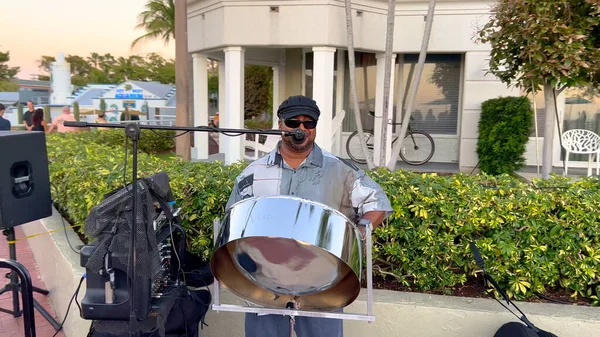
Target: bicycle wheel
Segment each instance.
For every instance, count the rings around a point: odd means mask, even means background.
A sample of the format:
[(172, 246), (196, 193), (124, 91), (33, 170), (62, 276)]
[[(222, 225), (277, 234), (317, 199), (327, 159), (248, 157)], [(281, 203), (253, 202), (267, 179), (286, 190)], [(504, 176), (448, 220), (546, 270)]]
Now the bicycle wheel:
[[(362, 164), (366, 164), (367, 162), (360, 143), (360, 138), (358, 134), (358, 131), (354, 131), (348, 138), (346, 143), (346, 147), (347, 153), (350, 158), (357, 163)], [(363, 132), (367, 146), (368, 151), (370, 156), (373, 157), (374, 139), (374, 135), (372, 130), (364, 130)]]
[(403, 146), (399, 154), (403, 161), (408, 164), (416, 166), (425, 164), (431, 159), (435, 151), (435, 146), (433, 138), (428, 134), (422, 131), (414, 131), (408, 134), (407, 134), (404, 140)]

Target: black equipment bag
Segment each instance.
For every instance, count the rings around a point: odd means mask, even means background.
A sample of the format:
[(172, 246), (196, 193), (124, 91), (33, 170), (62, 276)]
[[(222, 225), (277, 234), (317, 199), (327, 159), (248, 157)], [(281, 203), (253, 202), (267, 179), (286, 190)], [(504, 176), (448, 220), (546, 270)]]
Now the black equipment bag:
[[(524, 313), (512, 302), (507, 295), (498, 284), (486, 271), (483, 259), (476, 245), (471, 241), (469, 244), (477, 265), (482, 269), (484, 278), (497, 290), (506, 302), (507, 305), (504, 304), (494, 297), (502, 306), (524, 323), (516, 322), (510, 322), (503, 325), (498, 329), (494, 336), (495, 337), (559, 337), (556, 335), (538, 328), (532, 323), (531, 323)], [(510, 305), (516, 308), (521, 315), (521, 318), (506, 306)]]
[(510, 322), (501, 326), (493, 337), (557, 337), (557, 336), (549, 332), (541, 330), (536, 331), (524, 324), (519, 322)]
[[(206, 289), (194, 290), (187, 289), (188, 293), (176, 300), (169, 314), (165, 324), (165, 333), (164, 337), (200, 337), (199, 329), (200, 324), (204, 324), (204, 319), (212, 300), (210, 291)], [(108, 333), (101, 333), (94, 330), (93, 324), (87, 336), (90, 337), (130, 337), (129, 331), (117, 335)], [(140, 334), (141, 337), (160, 337), (159, 330), (153, 332)]]

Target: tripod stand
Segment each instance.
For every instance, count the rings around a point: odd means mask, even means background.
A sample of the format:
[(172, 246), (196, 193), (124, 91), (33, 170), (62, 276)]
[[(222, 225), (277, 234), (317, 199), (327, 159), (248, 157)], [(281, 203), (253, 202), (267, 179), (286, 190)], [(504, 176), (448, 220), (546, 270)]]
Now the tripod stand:
[[(6, 292), (12, 292), (13, 306), (12, 310), (0, 308), (0, 312), (4, 312), (12, 315), (16, 318), (21, 316), (23, 312), (20, 307), (18, 292), (22, 291), (21, 286), (18, 281), (18, 276), (15, 272), (6, 273), (6, 278), (10, 278), (10, 282), (0, 289), (0, 296)], [(3, 233), (7, 238), (9, 249), (9, 259), (17, 262), (15, 242), (15, 233), (14, 228), (3, 229)], [(38, 310), (43, 317), (57, 330), (60, 328), (60, 324), (34, 299), (33, 300), (34, 308)], [(50, 291), (33, 286), (32, 290), (44, 295), (48, 295)]]

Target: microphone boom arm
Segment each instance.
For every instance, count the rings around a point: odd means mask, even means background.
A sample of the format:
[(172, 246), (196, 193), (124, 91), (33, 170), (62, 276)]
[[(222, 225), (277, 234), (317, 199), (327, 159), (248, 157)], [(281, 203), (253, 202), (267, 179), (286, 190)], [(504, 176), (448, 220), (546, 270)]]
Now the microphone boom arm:
[[(287, 131), (256, 129), (236, 129), (220, 128), (205, 126), (186, 127), (182, 126), (171, 126), (149, 125), (143, 125), (136, 123), (140, 129), (159, 130), (181, 131), (188, 132), (216, 132), (225, 134), (230, 133), (239, 133), (239, 135), (232, 135), (237, 136), (244, 134), (275, 135), (292, 136), (298, 134), (301, 130)], [(113, 128), (121, 128), (125, 129), (129, 123), (99, 123), (77, 122), (64, 122), (64, 126), (81, 128), (90, 127)]]

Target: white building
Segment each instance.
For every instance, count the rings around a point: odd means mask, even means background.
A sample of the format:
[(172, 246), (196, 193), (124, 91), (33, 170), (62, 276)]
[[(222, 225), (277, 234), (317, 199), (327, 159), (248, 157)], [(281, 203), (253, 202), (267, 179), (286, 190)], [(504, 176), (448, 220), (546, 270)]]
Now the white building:
[[(126, 108), (143, 112), (148, 114), (148, 118), (153, 120), (158, 119), (166, 119), (169, 121), (175, 121), (175, 107), (176, 91), (174, 85), (169, 85), (156, 82), (132, 81), (126, 81), (120, 84), (90, 84), (81, 88), (71, 96), (68, 97), (70, 105), (77, 101), (81, 110), (99, 110), (101, 105), (101, 101), (104, 100), (109, 118), (119, 119), (120, 114)], [(88, 121), (92, 121), (96, 119), (98, 115), (94, 114), (87, 117)], [(148, 111), (144, 111), (147, 107)]]
[[(346, 158), (345, 139), (355, 128), (349, 90), (345, 10), (343, 1), (240, 1), (188, 0), (188, 48), (193, 57), (194, 125), (204, 124), (208, 119), (207, 75), (206, 58), (217, 60), (219, 64), (219, 97), (220, 127), (243, 128), (244, 94), (244, 64), (271, 66), (274, 71), (274, 111), (283, 99), (293, 94), (304, 94), (316, 100), (322, 112), (318, 128), (317, 142), (322, 147)], [(438, 0), (425, 69), (415, 104), (413, 127), (429, 132), (435, 138), (436, 150), (432, 162), (457, 163), (463, 170), (477, 165), (476, 145), (481, 103), (490, 98), (521, 95), (518, 89), (510, 88), (486, 72), (490, 46), (475, 42), (476, 28), (487, 22), (490, 12), (489, 2), (481, 0)], [(354, 0), (352, 6), (356, 63), (355, 72), (363, 126), (373, 128), (374, 120), (367, 111), (375, 111), (376, 116), (382, 115), (384, 58), (387, 2), (379, 0)], [(396, 121), (400, 122), (422, 41), (428, 4), (427, 0), (397, 0), (393, 50), (394, 64), (390, 103)], [(243, 158), (243, 137), (220, 137), (220, 152), (225, 153), (227, 164)], [(341, 110), (347, 111), (342, 130), (332, 142), (332, 118)], [(536, 139), (533, 133), (526, 156), (530, 166), (541, 160), (541, 137), (539, 141), (539, 160), (536, 155)], [(560, 118), (568, 121), (573, 119), (566, 108), (564, 93), (559, 99)], [(560, 165), (560, 149), (557, 131), (555, 139), (554, 165)], [(536, 98), (539, 121), (543, 121), (543, 98), (541, 94)], [(208, 153), (200, 137), (196, 154), (201, 158)], [(593, 113), (600, 108), (600, 101), (595, 99), (587, 109)], [(538, 134), (543, 136), (543, 122), (538, 127)]]

